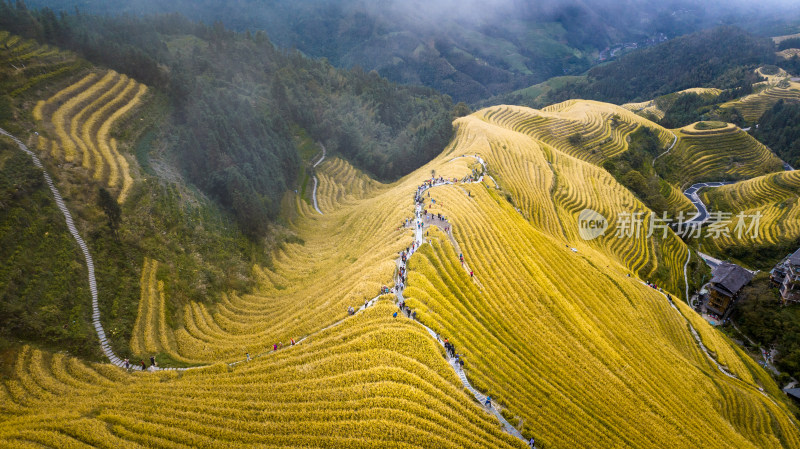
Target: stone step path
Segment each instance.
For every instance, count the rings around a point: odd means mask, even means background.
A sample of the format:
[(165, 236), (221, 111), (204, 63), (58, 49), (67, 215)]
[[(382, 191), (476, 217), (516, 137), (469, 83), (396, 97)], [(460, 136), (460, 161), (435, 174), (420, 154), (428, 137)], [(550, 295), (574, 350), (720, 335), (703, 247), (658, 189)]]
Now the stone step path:
[[(424, 236), (424, 230), (421, 205), (415, 203), (415, 218), (413, 222), (414, 230), (414, 243), (407, 254), (406, 261), (425, 243)], [(473, 396), (480, 404), (485, 404), (487, 396), (483, 394), (474, 388), (469, 381), (465, 372), (456, 363), (455, 358), (447, 358), (448, 363), (460, 380), (462, 384)], [(528, 440), (512, 425), (511, 425), (497, 408), (496, 403), (491, 403), (488, 409), (500, 422), (506, 432), (527, 444)], [(443, 185), (451, 185), (454, 183), (446, 180), (441, 182), (435, 182), (421, 188), (418, 193), (420, 197), (431, 188)], [(421, 326), (444, 348), (444, 343), (436, 332), (418, 321), (414, 320), (414, 322)], [(395, 279), (395, 285), (398, 286), (395, 293), (398, 302), (406, 302), (403, 293), (403, 286), (399, 281), (399, 279)], [(484, 160), (477, 155), (472, 156), (459, 156), (462, 157), (474, 157), (483, 167), (486, 173), (486, 166)], [(396, 262), (398, 268), (404, 268), (405, 264), (399, 257)], [(483, 181), (483, 175), (481, 175), (474, 183), (479, 183)], [(496, 181), (492, 180), (497, 185)]]
[(687, 252), (688, 252), (686, 261), (683, 268), (685, 284), (685, 292), (687, 304), (690, 300), (689, 291), (688, 274), (687, 272), (689, 261), (690, 263), (691, 257), (691, 250), (687, 248)]
[(318, 179), (316, 175), (314, 175), (313, 180), (314, 184), (312, 194), (313, 205), (315, 209), (319, 214), (324, 215), (321, 211), (318, 206), (317, 197)]
[[(318, 180), (317, 176), (314, 174), (313, 179), (314, 184), (312, 194), (313, 205), (315, 209), (319, 214), (323, 215), (322, 211), (319, 209), (317, 200)], [(315, 168), (325, 159), (326, 155), (326, 149), (324, 145), (320, 144), (322, 151), (322, 156), (318, 161), (314, 163), (312, 167)]]
[(119, 367), (123, 367), (123, 362), (113, 351), (107, 338), (100, 320), (100, 316), (98, 302), (98, 292), (96, 283), (94, 263), (88, 248), (85, 242), (81, 237), (78, 232), (73, 219), (60, 193), (38, 157), (31, 151), (27, 147), (22, 141), (5, 130), (0, 127), (0, 134), (7, 136), (15, 142), (21, 150), (30, 156), (35, 166), (41, 169), (45, 180), (55, 200), (57, 206), (64, 216), (68, 229), (70, 233), (77, 243), (83, 254), (87, 264), (89, 285), (92, 301), (92, 321), (99, 339), (102, 352), (109, 360), (113, 364)]
[(674, 132), (670, 131), (671, 134), (673, 135), (674, 139), (672, 143), (668, 149), (660, 154), (654, 158), (651, 165), (654, 166), (656, 161), (656, 160), (670, 152), (673, 148), (677, 142), (677, 136)]

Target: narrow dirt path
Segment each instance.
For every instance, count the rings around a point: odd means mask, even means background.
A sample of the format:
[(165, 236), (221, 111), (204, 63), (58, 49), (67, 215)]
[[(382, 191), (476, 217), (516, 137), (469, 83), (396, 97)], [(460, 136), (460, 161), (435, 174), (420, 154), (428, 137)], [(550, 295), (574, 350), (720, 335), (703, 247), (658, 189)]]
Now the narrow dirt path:
[(781, 373), (774, 366), (770, 361), (767, 355), (768, 352), (762, 347), (756, 343), (748, 336), (741, 331), (732, 319), (730, 322), (734, 329), (740, 333), (752, 346), (757, 347), (764, 361), (765, 365), (764, 367), (777, 376)]
[[(313, 205), (315, 209), (319, 214), (323, 215), (322, 211), (319, 209), (317, 200), (318, 180), (316, 173), (313, 177), (314, 186), (313, 188), (312, 195)], [(326, 149), (324, 145), (320, 144), (322, 151), (322, 155), (320, 159), (315, 163), (314, 163), (312, 167), (315, 168), (325, 159), (326, 155)]]
[(685, 284), (685, 290), (687, 304), (690, 299), (689, 292), (688, 274), (687, 271), (688, 265), (691, 259), (691, 250), (687, 248), (687, 252), (688, 252), (686, 261), (683, 268)]
[[(407, 254), (404, 262), (401, 257), (396, 260), (398, 270), (406, 267), (407, 260), (425, 243), (424, 232), (425, 221), (421, 202), (415, 202), (415, 208), (413, 224), (414, 228), (414, 240)], [(463, 385), (474, 397), (479, 403), (484, 404), (487, 397), (472, 386), (465, 373), (456, 362), (456, 358), (448, 357), (447, 361), (458, 377)], [(522, 441), (523, 443), (528, 444), (528, 440), (512, 425), (508, 422), (494, 403), (487, 408), (500, 422), (506, 432)], [(422, 199), (424, 193), (434, 187), (455, 184), (451, 181), (442, 180), (433, 182), (420, 187), (417, 192), (417, 198)], [(400, 281), (399, 276), (395, 280), (395, 293), (398, 303), (405, 303), (403, 293), (405, 285)], [(421, 326), (444, 348), (444, 343), (436, 332), (418, 321), (412, 320)], [(473, 157), (485, 168), (485, 163), (478, 155), (461, 157)], [(482, 174), (474, 183), (484, 182)], [(464, 183), (473, 183), (465, 178)], [(478, 280), (473, 277), (474, 281), (479, 284)], [(448, 237), (453, 238), (448, 232)], [(439, 226), (439, 222), (434, 225)], [(468, 266), (464, 266), (469, 271)], [(492, 180), (497, 186), (496, 181)]]
[(106, 336), (102, 325), (100, 321), (100, 315), (98, 303), (98, 294), (95, 275), (94, 263), (87, 245), (78, 232), (73, 219), (52, 179), (35, 153), (29, 150), (22, 141), (5, 130), (0, 127), (0, 134), (7, 136), (15, 142), (21, 150), (30, 156), (35, 166), (42, 170), (43, 176), (53, 196), (57, 206), (64, 216), (69, 231), (83, 253), (88, 271), (88, 279), (92, 301), (92, 321), (99, 339), (102, 352), (109, 360), (113, 364), (119, 367), (123, 367), (123, 361), (114, 353)]
[(669, 132), (673, 135), (674, 139), (672, 143), (668, 149), (660, 154), (654, 158), (652, 162), (652, 166), (654, 166), (656, 160), (665, 155), (669, 153), (673, 148), (677, 142), (677, 136), (674, 132), (670, 131)]
[[(717, 368), (721, 372), (727, 376), (740, 382), (747, 386), (756, 390), (773, 403), (775, 406), (780, 408), (778, 403), (765, 391), (761, 387), (757, 387), (744, 381), (734, 374), (730, 372), (713, 357), (702, 342), (702, 340), (694, 327), (689, 320), (675, 305), (670, 297), (664, 292), (659, 290), (659, 293), (667, 299), (669, 303), (685, 320), (697, 344), (707, 357)], [(789, 421), (793, 423), (796, 427), (800, 428), (796, 420), (791, 414), (787, 414)], [(638, 281), (646, 285), (645, 281)]]

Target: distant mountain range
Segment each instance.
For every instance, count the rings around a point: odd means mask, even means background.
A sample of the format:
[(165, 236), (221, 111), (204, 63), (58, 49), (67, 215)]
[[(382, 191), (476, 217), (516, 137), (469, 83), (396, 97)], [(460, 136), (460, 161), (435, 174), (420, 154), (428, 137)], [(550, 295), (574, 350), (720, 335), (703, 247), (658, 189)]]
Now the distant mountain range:
[(790, 13), (778, 14), (778, 9), (761, 7), (755, 10), (730, 6), (729, 2), (707, 2), (700, 8), (695, 2), (682, 0), (655, 3), (638, 0), (607, 2), (576, 0), (549, 2), (529, 2), (518, 0), (461, 1), (443, 0), (438, 2), (387, 0), (374, 1), (356, 0), (241, 0), (234, 2), (211, 0), (158, 2), (154, 0), (103, 1), (89, 0), (30, 0), (28, 4), (70, 12), (79, 11), (103, 14), (141, 14), (179, 12), (193, 19), (211, 23), (218, 21), (235, 30), (265, 30), (273, 42), (284, 48), (295, 48), (310, 56), (326, 58), (334, 65), (341, 67), (359, 66), (367, 70), (374, 70), (391, 81), (429, 86), (452, 96), (455, 100), (473, 103), (491, 96), (533, 85), (555, 76), (582, 73), (596, 63), (618, 55), (622, 52), (718, 24), (743, 23), (752, 30), (759, 27), (776, 30)]

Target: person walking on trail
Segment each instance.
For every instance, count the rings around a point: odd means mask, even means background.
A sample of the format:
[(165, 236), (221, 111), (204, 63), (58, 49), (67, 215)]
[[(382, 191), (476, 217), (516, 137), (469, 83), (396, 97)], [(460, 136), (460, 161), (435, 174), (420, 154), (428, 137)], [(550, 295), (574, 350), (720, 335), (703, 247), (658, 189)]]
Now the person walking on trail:
[(392, 318), (397, 318), (398, 313), (399, 312), (395, 311), (392, 316), (394, 317)]
[(130, 363), (128, 358), (126, 358), (123, 363), (124, 366), (126, 370), (130, 369)]
[(150, 367), (155, 366), (156, 362), (155, 363), (155, 358), (156, 357), (152, 356), (150, 358)]
[(251, 361), (251, 358), (249, 352), (247, 352), (246, 355), (246, 361), (249, 362)]
[(470, 270), (470, 277), (473, 277), (473, 272), (474, 271)]
[(491, 396), (487, 396), (485, 402), (485, 406), (490, 407), (491, 407)]
[(273, 351), (277, 351), (278, 347), (277, 343), (276, 342), (273, 346)]
[(146, 365), (144, 361), (145, 360), (140, 360), (141, 367), (142, 371), (146, 371), (147, 369)]
[(294, 346), (295, 345), (295, 341), (292, 337), (290, 340), (291, 342), (291, 346)]
[(528, 443), (530, 448), (535, 448), (535, 441), (533, 437), (531, 437)]

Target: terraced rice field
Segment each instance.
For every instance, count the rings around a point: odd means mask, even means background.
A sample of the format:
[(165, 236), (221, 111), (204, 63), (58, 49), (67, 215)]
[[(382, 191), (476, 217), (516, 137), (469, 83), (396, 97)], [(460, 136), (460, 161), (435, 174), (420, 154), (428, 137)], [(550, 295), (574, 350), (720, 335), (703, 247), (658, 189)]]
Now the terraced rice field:
[(179, 355), (172, 326), (168, 325), (167, 314), (167, 303), (164, 282), (157, 279), (158, 262), (145, 257), (140, 284), (141, 294), (138, 313), (130, 343), (130, 348), (134, 355), (144, 359), (156, 354), (166, 354), (173, 360), (189, 363), (196, 362)]
[(682, 191), (672, 184), (666, 183), (662, 187), (661, 194), (667, 199), (668, 209), (676, 212), (676, 214), (682, 212), (691, 217), (696, 212), (695, 208), (682, 192)]
[(781, 57), (785, 59), (791, 59), (796, 56), (800, 56), (800, 49), (794, 48), (789, 48), (778, 52), (776, 54)]
[[(665, 115), (665, 111), (659, 107), (655, 99), (647, 101), (632, 103), (627, 103), (620, 106), (632, 112), (633, 112), (643, 115), (647, 114), (652, 115), (660, 121)], [(714, 97), (718, 96), (722, 93), (722, 89), (712, 88), (691, 88), (676, 92), (668, 95), (675, 96), (691, 93), (703, 96), (710, 96)]]
[[(558, 138), (540, 117), (543, 112), (521, 107), (498, 106), (477, 112), (474, 116), (458, 122), (459, 130), (456, 139), (463, 139), (459, 144), (467, 153), (479, 151), (488, 162), (490, 172), (511, 196), (515, 206), (523, 216), (549, 234), (570, 242), (582, 241), (578, 233), (578, 215), (587, 208), (600, 212), (609, 222), (610, 226), (606, 234), (588, 242), (596, 248), (601, 248), (616, 257), (619, 262), (644, 279), (650, 279), (676, 292), (684, 292), (682, 270), (687, 252), (671, 251), (671, 258), (664, 258), (661, 252), (662, 240), (679, 240), (673, 233), (657, 232), (655, 236), (647, 237), (650, 212), (632, 193), (623, 187), (605, 170), (584, 160), (586, 153), (567, 142), (570, 132), (562, 132)], [(640, 238), (619, 238), (614, 229), (622, 214), (634, 214), (633, 221), (640, 221)], [(582, 111), (591, 116), (595, 102), (589, 103), (589, 110), (568, 102), (552, 107), (551, 111)], [(642, 121), (661, 130), (673, 140), (671, 133), (627, 111), (624, 116), (638, 123)], [(674, 204), (677, 210), (692, 210), (687, 201), (675, 195)], [(614, 139), (620, 146), (615, 152), (625, 151), (627, 143), (621, 133)], [(617, 107), (606, 105), (607, 110), (619, 112)], [(599, 116), (603, 116), (603, 112), (594, 112)], [(481, 124), (475, 117), (483, 119)], [(546, 126), (543, 130), (536, 126)]]
[(332, 158), (325, 161), (320, 172), (320, 190), (318, 194), (318, 202), (322, 211), (332, 210), (344, 204), (361, 199), (370, 195), (380, 188), (380, 184), (355, 168), (345, 160), (338, 158)]
[[(707, 239), (704, 244), (719, 248), (726, 248), (734, 245), (773, 244), (792, 241), (800, 237), (800, 171), (790, 171), (770, 174), (710, 190), (703, 194), (703, 200), (713, 209), (731, 213), (730, 235), (723, 235), (716, 239)], [(744, 221), (745, 226), (751, 223), (750, 217), (760, 213), (758, 235), (754, 238), (753, 233), (743, 229), (741, 238), (735, 230), (739, 220), (736, 216), (743, 213), (748, 217)]]
[(767, 110), (771, 108), (780, 100), (800, 100), (800, 83), (796, 82), (790, 80), (790, 76), (782, 68), (776, 75), (765, 75), (760, 68), (756, 70), (760, 75), (767, 78), (766, 82), (753, 86), (761, 89), (757, 92), (746, 96), (740, 99), (723, 103), (720, 107), (725, 107), (736, 108), (742, 115), (742, 117), (749, 121), (757, 121)]
[(129, 161), (119, 150), (117, 140), (110, 136), (111, 129), (121, 123), (124, 117), (141, 102), (147, 91), (147, 87), (113, 71), (101, 73), (89, 73), (77, 82), (64, 88), (46, 100), (39, 101), (33, 110), (33, 116), (43, 131), (38, 140), (39, 151), (48, 152), (55, 159), (82, 166), (92, 179), (117, 192), (117, 198), (120, 203), (124, 202), (133, 184)]
[(776, 85), (769, 86), (757, 93), (752, 94), (735, 101), (724, 103), (720, 107), (732, 107), (737, 109), (747, 121), (757, 121), (767, 110), (771, 108), (780, 100), (800, 100), (800, 83), (794, 82), (790, 82), (788, 87), (780, 87)]
[[(390, 186), (367, 180), (346, 164), (332, 159), (319, 166), (321, 216), (299, 197), (293, 195), (296, 212), (287, 225), (296, 237), (277, 249), (271, 267), (253, 266), (258, 287), (251, 293), (229, 292), (217, 304), (191, 303), (171, 317), (176, 329), (165, 331), (165, 284), (153, 259), (143, 260), (140, 306), (133, 346), (145, 352), (157, 351), (211, 365), (181, 372), (129, 373), (105, 364), (92, 364), (26, 347), (18, 353), (12, 377), (0, 383), (0, 447), (350, 447), (361, 448), (463, 447), (524, 448), (524, 443), (503, 432), (497, 420), (465, 393), (434, 337), (410, 319), (393, 317), (392, 295), (384, 295), (363, 312), (348, 318), (347, 307), (359, 307), (395, 279), (398, 254), (413, 242), (412, 229), (404, 226), (412, 214), (416, 188), (433, 175), (459, 180), (484, 170), (472, 155), (479, 154), (487, 164), (483, 182), (434, 187), (424, 197), (426, 207), (447, 217), (451, 235), (428, 227), (425, 244), (409, 259), (406, 297), (419, 320), (452, 341), (466, 361), (465, 370), (475, 388), (492, 396), (505, 417), (527, 437), (535, 436), (540, 447), (753, 448), (800, 447), (800, 432), (774, 382), (704, 322), (694, 324), (715, 357), (738, 376), (729, 378), (698, 346), (683, 315), (657, 291), (644, 285), (634, 274), (662, 273), (666, 282), (658, 282), (675, 296), (683, 287), (678, 271), (685, 261), (686, 246), (670, 232), (666, 237), (619, 239), (608, 236), (586, 242), (578, 237), (577, 216), (584, 207), (608, 214), (647, 210), (604, 170), (568, 152), (577, 150), (548, 133), (540, 140), (534, 125), (513, 130), (539, 113), (497, 107), (457, 120), (454, 142), (432, 162)], [(624, 132), (615, 130), (617, 143), (624, 152)], [(458, 262), (461, 251), (474, 277)], [(616, 129), (634, 125), (618, 118)], [(258, 356), (240, 363), (246, 352)], [(567, 114), (555, 107), (551, 115)]]
[[(673, 138), (669, 131), (623, 108), (605, 103), (582, 100), (571, 100), (538, 110), (521, 107), (509, 106), (494, 107), (484, 110), (482, 117), (490, 123), (515, 131), (526, 134), (540, 142), (564, 153), (596, 164), (627, 150), (626, 137), (640, 125), (652, 128), (660, 138), (666, 147), (672, 142)], [(579, 136), (580, 140), (570, 139), (571, 136)]]
[[(773, 420), (782, 411), (746, 382), (736, 381), (711, 368), (710, 379), (694, 371), (709, 362), (693, 343), (680, 314), (669, 306), (662, 296), (623, 275), (625, 271), (593, 252), (572, 253), (529, 227), (510, 207), (497, 208), (498, 201), (490, 191), (476, 194), (471, 204), (453, 201), (460, 193), (456, 187), (436, 195), (452, 205), (447, 216), (470, 216), (454, 236), (479, 281), (472, 280), (459, 264), (457, 254), (443, 237), (411, 259), (406, 301), (419, 312), (422, 321), (452, 340), (467, 361), (468, 374), (477, 387), (493, 393), (494, 399), (508, 408), (505, 415), (551, 447), (714, 447), (757, 447), (781, 444), (766, 433), (771, 422), (793, 433), (792, 425), (785, 415)], [(738, 399), (748, 405), (719, 410), (714, 399), (693, 403), (689, 391), (717, 394), (717, 388), (728, 388), (722, 401)], [(747, 419), (734, 410), (747, 407)], [(586, 276), (603, 270), (607, 277)], [(715, 333), (706, 323), (704, 332)], [(492, 257), (479, 256), (491, 250)]]
[(785, 35), (772, 37), (773, 42), (777, 44), (787, 39), (800, 37), (800, 33), (795, 34)]
[(10, 34), (6, 31), (0, 31), (0, 64), (3, 68), (4, 75), (0, 80), (0, 91), (12, 97), (20, 97), (33, 88), (47, 83), (51, 83), (62, 78), (72, 76), (86, 66), (85, 62), (80, 61), (73, 53), (61, 50), (45, 45), (40, 45), (32, 40), (27, 40)]
[(519, 448), (521, 443), (501, 431), (496, 420), (459, 389), (459, 381), (423, 328), (391, 317), (394, 306), (385, 301), (310, 341), (232, 368), (222, 365), (184, 372), (142, 373), (129, 374), (108, 365), (89, 365), (59, 354), (47, 354), (33, 348), (22, 350), (15, 365), (16, 377), (0, 388), (0, 444), (4, 447), (277, 447), (315, 447), (398, 448), (418, 447)]
[(673, 169), (666, 175), (667, 179), (683, 189), (696, 182), (713, 181), (748, 178), (782, 170), (783, 166), (779, 158), (765, 146), (733, 125), (723, 129), (699, 130), (690, 125), (675, 132), (679, 139), (674, 149), (658, 161)]

